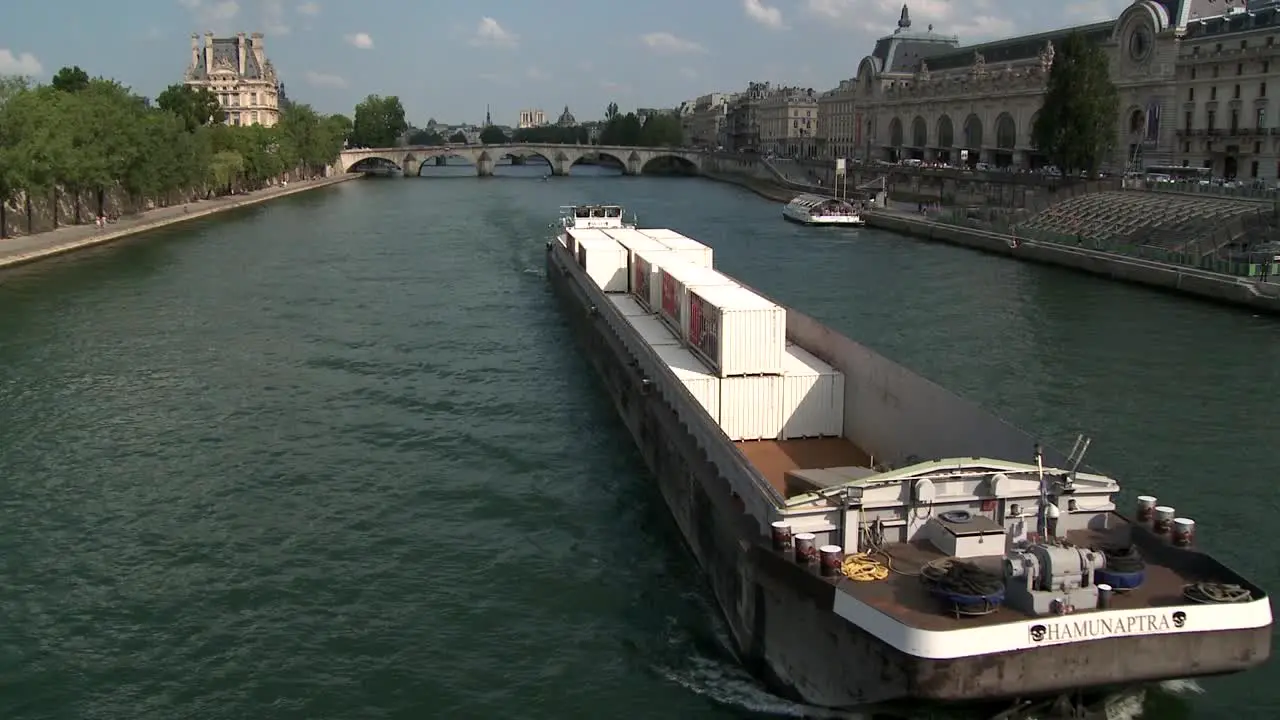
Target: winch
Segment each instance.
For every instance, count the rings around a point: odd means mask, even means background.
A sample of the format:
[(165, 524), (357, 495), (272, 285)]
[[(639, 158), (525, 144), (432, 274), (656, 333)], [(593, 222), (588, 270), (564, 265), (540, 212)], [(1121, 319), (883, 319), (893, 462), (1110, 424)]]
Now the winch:
[(1094, 581), (1094, 572), (1106, 566), (1105, 556), (1100, 552), (1085, 548), (1060, 546), (1037, 543), (1008, 554), (1005, 560), (1006, 592), (1005, 605), (1035, 615), (1065, 614), (1078, 609), (1092, 609), (1098, 606), (1098, 589)]

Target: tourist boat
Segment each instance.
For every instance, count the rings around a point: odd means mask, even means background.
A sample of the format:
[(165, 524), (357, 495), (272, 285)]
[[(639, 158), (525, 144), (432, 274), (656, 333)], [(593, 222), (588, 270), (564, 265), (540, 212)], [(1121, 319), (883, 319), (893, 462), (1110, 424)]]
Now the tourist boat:
[(739, 657), (782, 694), (817, 707), (918, 716), (924, 705), (975, 711), (986, 717), (1105, 717), (1158, 681), (1240, 672), (1264, 664), (1271, 654), (1272, 610), (1265, 590), (1200, 547), (1191, 516), (1143, 494), (1129, 513), (1116, 505), (1121, 485), (1113, 478), (1083, 464), (1087, 439), (1067, 454), (1041, 447), (1031, 436), (797, 310), (781, 306), (714, 268), (712, 249), (671, 229), (645, 229), (624, 222), (621, 206), (565, 207), (546, 253), (547, 274), (572, 330), (645, 461), (685, 543), (701, 566)]
[(865, 225), (865, 221), (854, 204), (844, 199), (808, 194), (803, 194), (794, 198), (783, 207), (782, 214), (785, 219), (806, 225), (821, 226), (844, 226), (859, 227)]

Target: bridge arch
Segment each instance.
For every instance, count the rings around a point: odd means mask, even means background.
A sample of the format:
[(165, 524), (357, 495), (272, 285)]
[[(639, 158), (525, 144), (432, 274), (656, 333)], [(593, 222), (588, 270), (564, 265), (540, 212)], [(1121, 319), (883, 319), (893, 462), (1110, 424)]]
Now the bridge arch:
[(369, 155), (360, 157), (353, 161), (348, 163), (342, 163), (346, 166), (342, 169), (344, 173), (359, 172), (358, 166), (365, 165), (371, 170), (373, 165), (378, 161), (399, 167), (403, 158), (396, 159), (387, 154), (379, 154), (377, 155)]
[[(700, 168), (697, 163), (685, 156), (674, 152), (666, 153), (657, 152), (641, 163), (638, 153), (633, 152), (632, 155), (641, 173), (647, 173), (651, 164), (660, 161), (669, 162), (683, 174), (700, 174)], [(628, 164), (623, 166), (629, 168), (632, 166)]]

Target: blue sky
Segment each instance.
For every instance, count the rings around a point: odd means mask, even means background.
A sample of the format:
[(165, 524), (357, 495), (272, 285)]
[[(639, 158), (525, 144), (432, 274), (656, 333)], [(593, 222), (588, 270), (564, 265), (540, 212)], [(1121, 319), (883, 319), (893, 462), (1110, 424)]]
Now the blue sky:
[[(411, 123), (480, 121), (489, 103), (495, 122), (513, 124), (521, 107), (541, 108), (553, 119), (567, 103), (580, 120), (598, 118), (611, 99), (624, 108), (669, 106), (707, 92), (735, 90), (756, 79), (826, 89), (852, 74), (875, 40), (895, 27), (902, 0), (551, 0), (138, 0), (108, 4), (95, 0), (6, 0), (0, 30), (0, 74), (23, 73), (45, 80), (61, 66), (80, 65), (92, 74), (113, 77), (152, 97), (166, 85), (180, 80), (189, 58), (190, 33), (211, 30), (222, 36), (241, 31), (266, 33), (266, 50), (294, 99), (310, 103), (324, 112), (347, 112), (366, 94), (400, 95)], [(971, 42), (1117, 16), (1127, 0), (1087, 0), (1061, 4), (1035, 0), (908, 0), (915, 30), (930, 25)]]

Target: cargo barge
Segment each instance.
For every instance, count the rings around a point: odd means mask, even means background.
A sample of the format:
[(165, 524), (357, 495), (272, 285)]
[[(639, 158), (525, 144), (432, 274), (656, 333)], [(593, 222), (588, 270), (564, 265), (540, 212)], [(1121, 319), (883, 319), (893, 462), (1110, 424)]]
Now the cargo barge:
[(1265, 590), (1199, 548), (1190, 516), (1143, 494), (1131, 513), (1117, 508), (1118, 481), (1083, 464), (1086, 440), (1068, 454), (1041, 448), (1030, 435), (818, 322), (714, 270), (712, 249), (675, 231), (629, 226), (617, 205), (563, 208), (559, 234), (547, 243), (547, 278), (562, 300), (570, 325), (642, 454), (689, 548), (703, 570), (741, 658), (779, 693), (818, 707), (887, 711), (933, 703), (1013, 718), (1021, 708), (1047, 704), (1074, 717), (1157, 681), (1242, 672), (1270, 658), (1272, 611)]

